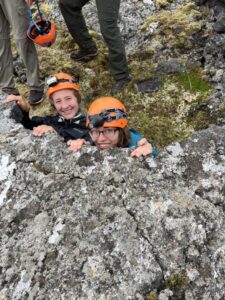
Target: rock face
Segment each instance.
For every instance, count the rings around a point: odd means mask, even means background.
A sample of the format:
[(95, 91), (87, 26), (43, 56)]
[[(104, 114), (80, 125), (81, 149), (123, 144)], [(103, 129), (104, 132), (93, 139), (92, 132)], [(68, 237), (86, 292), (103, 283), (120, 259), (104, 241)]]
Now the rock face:
[(93, 147), (88, 147), (73, 155), (55, 134), (40, 139), (33, 137), (30, 131), (24, 129), (18, 122), (22, 118), (17, 107), (0, 105), (1, 120), (0, 137), (0, 229), (1, 243), (0, 270), (0, 299), (9, 300), (30, 299), (105, 299), (109, 300), (142, 299), (223, 299), (225, 295), (225, 223), (224, 219), (225, 189), (225, 127), (212, 126), (208, 129), (194, 134), (188, 140), (168, 146), (158, 158), (132, 159), (128, 150), (116, 150), (100, 153)]
[[(206, 130), (194, 133), (188, 140), (170, 145), (156, 159), (150, 158), (132, 159), (129, 155), (129, 150), (116, 150), (99, 153), (95, 147), (84, 148), (80, 153), (72, 154), (56, 135), (50, 135), (40, 139), (33, 137), (31, 132), (23, 128), (20, 123), (22, 116), (17, 106), (4, 106), (0, 101), (0, 230), (1, 244), (0, 267), (0, 300), (18, 300), (22, 299), (53, 300), (69, 299), (86, 300), (149, 300), (158, 299), (217, 300), (225, 298), (225, 223), (224, 219), (225, 201), (225, 120), (221, 110), (224, 106), (224, 35), (215, 34), (206, 40), (192, 56), (194, 62), (201, 61), (216, 90), (205, 107), (221, 126), (214, 125)], [(155, 9), (155, 2), (147, 0), (121, 0), (121, 14), (120, 25), (128, 52), (150, 42), (151, 27), (146, 33), (140, 32), (139, 27)], [(91, 1), (84, 11), (92, 28), (96, 29), (98, 25), (96, 14), (95, 3)], [(156, 73), (171, 73), (171, 69), (183, 73), (179, 64), (159, 64)], [(48, 0), (53, 4), (53, 15), (59, 15), (57, 2)], [(188, 2), (179, 0), (178, 4)], [(197, 34), (196, 40), (202, 41)]]

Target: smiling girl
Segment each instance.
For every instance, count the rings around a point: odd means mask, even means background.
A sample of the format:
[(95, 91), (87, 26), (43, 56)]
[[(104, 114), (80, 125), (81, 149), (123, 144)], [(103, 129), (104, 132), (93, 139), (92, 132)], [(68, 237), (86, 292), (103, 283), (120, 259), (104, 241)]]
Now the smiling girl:
[[(111, 97), (102, 97), (93, 101), (89, 107), (88, 112), (86, 124), (89, 130), (89, 133), (92, 140), (92, 144), (97, 146), (98, 149), (101, 150), (111, 149), (117, 147), (125, 148), (129, 148), (133, 149), (130, 156), (146, 156), (151, 154), (153, 157), (157, 156), (157, 151), (151, 142), (144, 138), (142, 138), (141, 134), (134, 130), (127, 127), (128, 120), (127, 119), (127, 115), (125, 107), (118, 99)], [(71, 149), (75, 152), (79, 150), (83, 145), (87, 145), (91, 143), (89, 143), (83, 139), (78, 139), (75, 141), (70, 141)]]
[(63, 137), (65, 142), (79, 138), (89, 138), (88, 131), (85, 124), (86, 119), (86, 115), (80, 111), (80, 106), (81, 98), (78, 87), (71, 75), (64, 73), (58, 73), (51, 77), (47, 80), (48, 90), (47, 89), (48, 96), (54, 107), (57, 113), (56, 116), (36, 117), (29, 119), (28, 112), (24, 99), (20, 96), (9, 95), (5, 101), (6, 103), (15, 101), (20, 107), (24, 113), (24, 117), (23, 124), (28, 128), (33, 129), (33, 135), (40, 137), (47, 133), (56, 132)]

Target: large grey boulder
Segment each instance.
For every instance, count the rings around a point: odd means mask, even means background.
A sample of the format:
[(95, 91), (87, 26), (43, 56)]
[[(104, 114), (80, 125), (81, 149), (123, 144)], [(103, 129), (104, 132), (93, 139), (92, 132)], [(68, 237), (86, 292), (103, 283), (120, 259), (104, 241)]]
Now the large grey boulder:
[(129, 150), (113, 150), (100, 153), (95, 147), (88, 147), (75, 154), (70, 152), (65, 144), (54, 134), (41, 138), (36, 138), (18, 122), (22, 118), (16, 107), (0, 105), (1, 120), (0, 137), (0, 229), (1, 245), (0, 268), (0, 300), (39, 299), (92, 299), (122, 300), (130, 299), (223, 299), (225, 295), (225, 223), (224, 219), (225, 195), (225, 127), (212, 126), (208, 129), (194, 134), (188, 140), (168, 146), (156, 159), (150, 158), (133, 159), (129, 155)]

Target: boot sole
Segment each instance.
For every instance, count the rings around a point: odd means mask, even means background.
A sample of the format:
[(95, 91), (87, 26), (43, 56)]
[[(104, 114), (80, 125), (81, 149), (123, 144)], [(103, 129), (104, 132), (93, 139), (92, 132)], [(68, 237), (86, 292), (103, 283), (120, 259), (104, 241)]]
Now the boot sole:
[(29, 104), (32, 106), (34, 106), (38, 104), (39, 104), (44, 101), (44, 98), (41, 98), (40, 100), (33, 102), (30, 100), (29, 99)]

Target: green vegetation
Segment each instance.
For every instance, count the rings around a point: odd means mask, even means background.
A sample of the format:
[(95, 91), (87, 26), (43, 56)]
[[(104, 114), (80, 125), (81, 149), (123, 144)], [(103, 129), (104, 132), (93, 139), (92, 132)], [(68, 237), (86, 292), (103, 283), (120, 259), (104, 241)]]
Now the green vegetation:
[[(158, 23), (158, 30), (156, 30), (155, 35), (160, 32), (162, 42), (169, 48), (174, 48), (191, 49), (192, 44), (189, 38), (192, 34), (198, 31), (202, 28), (203, 24), (202, 20), (200, 19), (201, 13), (197, 10), (194, 3), (186, 3), (188, 4), (178, 6), (176, 10), (172, 11), (168, 10), (159, 10), (155, 15), (149, 16), (142, 26), (139, 28), (143, 31), (147, 31), (151, 23), (156, 22)], [(167, 4), (170, 2), (165, 0), (161, 2)], [(160, 8), (166, 5), (159, 4)]]
[(158, 298), (156, 293), (155, 292), (151, 292), (147, 295), (146, 300), (157, 300)]
[(178, 74), (180, 75), (175, 76), (175, 80), (177, 79), (178, 84), (180, 84), (186, 91), (195, 92), (209, 92), (211, 88), (209, 84), (204, 80), (201, 77), (199, 70), (195, 69), (196, 70), (191, 70), (183, 74)]
[(173, 293), (173, 299), (182, 299), (182, 295), (184, 296), (185, 289), (186, 290), (189, 286), (189, 281), (187, 276), (183, 273), (173, 273), (170, 278), (166, 280), (165, 285), (165, 287), (170, 289)]
[[(145, 21), (141, 29), (145, 31), (151, 23), (157, 21), (159, 25), (150, 42), (145, 48), (129, 54), (128, 61), (132, 76), (132, 80), (129, 84), (117, 97), (123, 101), (127, 107), (129, 118), (129, 126), (137, 129), (145, 136), (153, 139), (159, 148), (188, 137), (192, 132), (206, 127), (215, 121), (204, 108), (212, 91), (210, 86), (204, 78), (203, 70), (199, 67), (192, 69), (187, 69), (185, 74), (166, 75), (160, 76), (162, 85), (159, 91), (154, 93), (140, 93), (135, 86), (135, 81), (139, 79), (149, 79), (155, 77), (157, 63), (173, 59), (185, 67), (191, 46), (189, 37), (202, 27), (201, 15), (193, 4), (188, 3), (171, 12), (162, 9)], [(108, 63), (108, 51), (101, 38), (95, 32), (91, 32), (99, 49), (99, 54), (96, 59), (86, 63), (78, 63), (70, 59), (70, 54), (76, 47), (70, 35), (66, 29), (57, 24), (58, 34), (56, 44), (49, 48), (36, 47), (39, 53), (41, 74), (43, 78), (60, 71), (78, 74), (80, 78), (79, 85), (82, 98), (82, 106), (85, 110), (94, 98), (105, 95), (109, 95), (113, 80), (109, 72)], [(31, 107), (30, 116), (54, 113), (52, 106), (46, 97), (45, 101), (36, 107)], [(157, 4), (159, 8), (164, 7), (172, 2), (171, 0), (158, 1)], [(27, 98), (27, 90), (26, 86), (18, 84), (22, 94)], [(170, 51), (170, 56), (166, 57), (160, 50), (162, 47)], [(49, 12), (49, 7), (45, 5), (46, 12), (46, 16)], [(225, 110), (221, 105), (221, 111)]]

